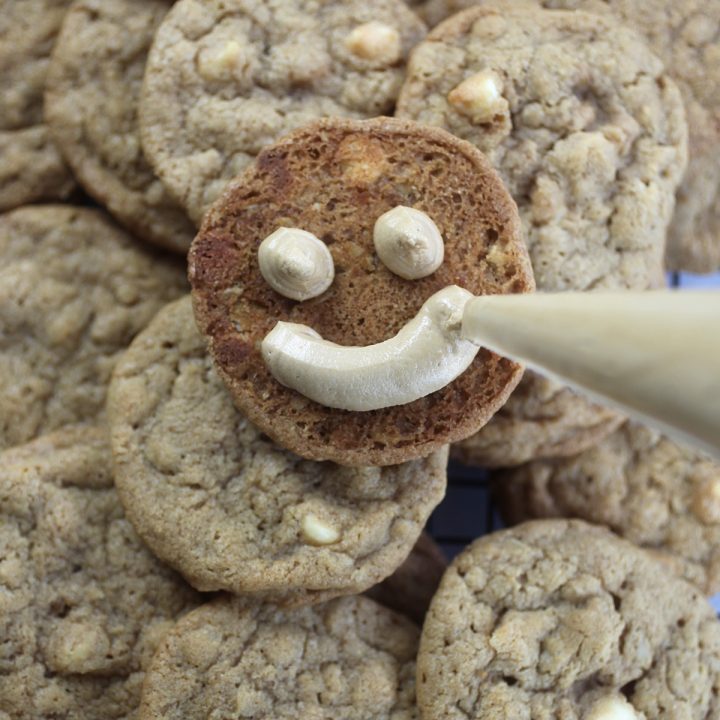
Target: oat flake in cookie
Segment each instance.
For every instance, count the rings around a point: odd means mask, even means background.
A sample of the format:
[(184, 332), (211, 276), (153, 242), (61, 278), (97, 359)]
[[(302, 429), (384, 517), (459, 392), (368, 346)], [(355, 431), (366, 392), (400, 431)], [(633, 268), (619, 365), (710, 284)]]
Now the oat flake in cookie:
[(281, 720), (417, 720), (415, 697), (415, 661), (419, 631), (411, 622), (366, 598), (352, 596), (309, 608), (284, 611), (269, 605), (244, 605), (241, 599), (223, 598), (197, 609), (181, 620), (165, 638), (146, 677), (138, 720), (205, 720), (209, 718), (271, 718)]
[(720, 716), (720, 624), (697, 588), (676, 577), (661, 561), (606, 530), (577, 521), (538, 521), (480, 538), (456, 558), (446, 572), (425, 620), (418, 658), (418, 703), (422, 717), (440, 720), (545, 720), (552, 717), (567, 720), (706, 720)]
[(424, 36), (425, 26), (401, 0), (179, 0), (160, 26), (148, 61), (141, 107), (142, 137), (145, 151), (159, 176), (197, 222), (230, 180), (249, 164), (259, 151), (282, 135), (314, 119), (327, 116), (362, 118), (391, 113), (404, 75), (404, 64), (410, 50)]
[(110, 450), (103, 430), (83, 426), (66, 429), (0, 454), (0, 713), (3, 720), (134, 720), (145, 670), (160, 639), (180, 615), (198, 604), (201, 598), (145, 548), (125, 518), (112, 483)]
[(67, 199), (75, 187), (75, 182), (50, 137), (43, 118), (43, 93), (49, 57), (63, 18), (71, 0), (13, 0), (3, 3), (0, 12), (0, 212), (31, 202)]
[(66, 15), (54, 49), (48, 73), (45, 112), (53, 138), (86, 191), (106, 207), (118, 220), (142, 238), (181, 253), (187, 254), (195, 229), (183, 211), (168, 194), (146, 161), (140, 143), (137, 110), (146, 58), (156, 29), (171, 6), (167, 0), (78, 0)]
[[(447, 386), (410, 403), (369, 411), (350, 411), (325, 407), (280, 384), (269, 372), (259, 348), (263, 339), (280, 320), (306, 325), (329, 341), (345, 346), (369, 346), (395, 336), (417, 313), (430, 296), (455, 284), (474, 294), (529, 292), (534, 285), (514, 203), (486, 159), (472, 146), (443, 131), (391, 118), (363, 120), (327, 119), (305, 127), (261, 152), (254, 165), (238, 178), (208, 214), (189, 255), (194, 308), (199, 327), (209, 340), (209, 349), (235, 401), (252, 422), (282, 445), (305, 457), (351, 465), (388, 465), (427, 455), (442, 446), (476, 432), (505, 401), (520, 377), (520, 366), (482, 349), (465, 372)], [(333, 283), (321, 296), (302, 302), (291, 301), (273, 290), (258, 271), (258, 246), (280, 226), (295, 227), (312, 233), (329, 247), (336, 268)], [(400, 204), (425, 212), (435, 222), (444, 240), (444, 262), (431, 276), (405, 281), (380, 262), (372, 240), (376, 219)]]
[(109, 393), (108, 409), (118, 489), (128, 515), (150, 547), (201, 590), (223, 589), (277, 600), (284, 604), (307, 604), (343, 594), (359, 593), (390, 575), (406, 558), (432, 510), (445, 493), (447, 452), (445, 448), (428, 458), (386, 468), (347, 468), (328, 463), (309, 462), (275, 445), (236, 410), (227, 391), (217, 375), (196, 327), (189, 297), (165, 307), (138, 337), (117, 366)]
[[(606, 16), (547, 10), (519, 2), (468, 9), (437, 26), (414, 51), (398, 104), (397, 115), (444, 128), (480, 147), (495, 165), (519, 207), (538, 288), (545, 291), (609, 289), (644, 289), (656, 285), (661, 277), (666, 229), (673, 211), (675, 190), (685, 169), (687, 131), (680, 92), (640, 37)], [(536, 457), (577, 453), (614, 429), (620, 422), (616, 415), (535, 374), (528, 373), (495, 422), (460, 447), (461, 457), (481, 465), (514, 465)]]
[(626, 423), (621, 429), (607, 437), (596, 447), (570, 458), (534, 462), (493, 476), (506, 522), (514, 522), (541, 517), (575, 517), (608, 526), (627, 539), (656, 552), (688, 580), (696, 584), (709, 596), (720, 591), (720, 466), (707, 457), (672, 441), (656, 432), (636, 423)]
[(145, 248), (116, 226), (100, 211), (68, 206), (31, 206), (0, 215), (0, 448), (18, 444), (70, 423), (98, 418), (104, 411), (106, 387), (116, 360), (137, 333), (144, 327), (159, 308), (182, 293), (186, 284), (182, 264)]

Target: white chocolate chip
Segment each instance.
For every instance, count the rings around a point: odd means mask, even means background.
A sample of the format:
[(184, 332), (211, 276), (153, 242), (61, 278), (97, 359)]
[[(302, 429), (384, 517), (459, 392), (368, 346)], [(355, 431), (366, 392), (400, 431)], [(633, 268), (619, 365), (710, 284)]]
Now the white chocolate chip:
[(585, 716), (583, 720), (640, 720), (640, 716), (638, 715), (633, 707), (624, 697), (617, 695), (602, 698), (592, 705), (589, 711)]
[(440, 267), (444, 258), (444, 243), (439, 230), (431, 218), (427, 214), (410, 207), (398, 206), (378, 218), (374, 227), (374, 245), (380, 259), (390, 271), (405, 279), (412, 280), (428, 276)]
[(301, 532), (304, 540), (310, 544), (320, 546), (334, 544), (340, 539), (340, 534), (338, 530), (328, 523), (322, 520), (316, 515), (312, 513), (308, 513), (302, 518), (301, 525)]
[(693, 495), (692, 504), (692, 511), (699, 520), (705, 524), (720, 524), (720, 477), (715, 477), (707, 480), (698, 486)]
[(66, 619), (61, 621), (52, 633), (48, 643), (47, 658), (48, 664), (54, 671), (64, 673), (84, 673), (102, 670), (109, 665), (108, 657), (110, 648), (110, 641), (105, 631), (101, 625), (88, 621), (74, 621)]
[(508, 102), (502, 95), (502, 81), (496, 73), (488, 68), (465, 79), (448, 94), (448, 102), (460, 113), (466, 116), (476, 123), (486, 123), (492, 120), (495, 116), (507, 113), (509, 108)]
[(399, 32), (394, 28), (384, 23), (373, 21), (356, 27), (345, 37), (345, 44), (349, 51), (359, 58), (383, 65), (391, 65), (395, 63), (401, 58), (402, 52), (401, 38)]
[(233, 75), (235, 70), (238, 65), (242, 55), (242, 49), (240, 44), (234, 40), (229, 40), (222, 46), (218, 48), (209, 48), (201, 51), (198, 61), (198, 69), (201, 75), (207, 80), (218, 80), (227, 79)]
[(263, 277), (274, 290), (288, 298), (300, 301), (321, 295), (332, 284), (334, 277), (334, 265), (332, 257), (326, 245), (313, 234), (296, 228), (280, 228), (264, 239), (259, 248), (258, 257), (260, 271)]

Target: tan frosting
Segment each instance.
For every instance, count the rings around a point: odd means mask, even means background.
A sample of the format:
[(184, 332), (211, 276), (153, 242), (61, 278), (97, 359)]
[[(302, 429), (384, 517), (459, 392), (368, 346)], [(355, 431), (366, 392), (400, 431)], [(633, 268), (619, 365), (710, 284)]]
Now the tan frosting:
[(297, 228), (289, 228), (281, 227), (263, 240), (258, 250), (258, 259), (261, 274), (271, 287), (279, 293), (291, 299), (301, 301), (318, 296), (327, 290), (334, 280), (334, 263), (329, 250), (326, 245), (313, 234)]
[(456, 286), (450, 286), (436, 293), (427, 300), (417, 315), (392, 338), (374, 345), (363, 347), (346, 347), (326, 341), (313, 329), (299, 324), (279, 322), (263, 340), (262, 353), (269, 370), (279, 382), (326, 406), (356, 411), (365, 411), (409, 403), (444, 387), (468, 368), (478, 351), (478, 346), (461, 338), (460, 331), (464, 305), (473, 297), (471, 293)]
[(398, 206), (379, 217), (375, 224), (373, 237), (376, 251), (380, 259), (389, 270), (405, 279), (412, 280), (428, 276), (440, 267), (444, 258), (444, 243), (440, 232), (432, 219), (425, 213), (410, 207)]

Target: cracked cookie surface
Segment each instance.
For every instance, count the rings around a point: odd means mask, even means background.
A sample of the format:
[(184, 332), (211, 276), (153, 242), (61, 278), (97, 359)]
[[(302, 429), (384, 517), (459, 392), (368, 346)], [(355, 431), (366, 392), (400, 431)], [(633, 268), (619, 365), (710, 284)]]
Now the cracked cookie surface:
[[(612, 18), (577, 12), (552, 11), (519, 2), (470, 8), (440, 24), (413, 52), (398, 103), (397, 115), (447, 129), (483, 150), (500, 173), (518, 206), (539, 291), (589, 290), (615, 288), (644, 289), (658, 284), (661, 277), (666, 229), (672, 215), (675, 191), (686, 165), (687, 129), (680, 93), (660, 63), (635, 33), (618, 25)], [(458, 454), (480, 465), (514, 465), (537, 456), (579, 452), (619, 425), (618, 416), (529, 371), (498, 418), (461, 446)]]
[(315, 607), (284, 611), (269, 605), (244, 605), (241, 599), (224, 598), (203, 606), (182, 619), (164, 640), (147, 675), (138, 720), (203, 720), (207, 718), (273, 718), (283, 720), (332, 718), (336, 720), (416, 720), (415, 687), (415, 658), (417, 650), (418, 630), (410, 621), (364, 597), (337, 599)]
[(158, 309), (182, 293), (186, 284), (182, 267), (172, 259), (150, 252), (117, 227), (100, 211), (69, 206), (31, 206), (0, 215), (0, 448), (21, 443), (70, 423), (93, 420), (104, 413), (105, 393), (114, 364), (135, 335), (148, 323)]
[(0, 715), (5, 720), (135, 720), (144, 671), (160, 639), (181, 613), (197, 605), (201, 599), (172, 571), (160, 563), (141, 542), (124, 515), (112, 482), (110, 450), (104, 430), (78, 425), (0, 453)]
[[(418, 703), (423, 717), (465, 720), (527, 720), (631, 717), (638, 720), (707, 720), (720, 714), (720, 625), (712, 609), (693, 586), (676, 577), (662, 562), (604, 529), (576, 521), (537, 521), (481, 538), (458, 556), (447, 570), (425, 620), (418, 659)], [(608, 708), (625, 711), (624, 715), (613, 715)]]
[(61, 200), (69, 196), (75, 187), (75, 182), (50, 138), (43, 117), (43, 93), (49, 57), (63, 18), (71, 0), (23, 0), (5, 3), (0, 14), (0, 155), (0, 212), (31, 202)]
[(81, 0), (74, 3), (66, 15), (53, 52), (48, 73), (45, 100), (45, 112), (52, 136), (72, 169), (88, 193), (108, 208), (118, 221), (142, 238), (186, 255), (195, 232), (195, 228), (152, 171), (142, 151), (137, 115), (137, 109), (146, 59), (155, 31), (171, 6), (169, 0)]
[[(202, 590), (221, 589), (273, 598), (284, 604), (314, 603), (337, 595), (361, 592), (390, 575), (408, 555), (428, 517), (445, 493), (447, 448), (424, 459), (384, 468), (366, 467), (353, 468), (304, 460), (270, 441), (240, 413), (217, 375), (195, 324), (189, 296), (164, 308), (131, 346), (115, 370), (108, 401), (117, 485), (128, 514), (145, 540), (159, 556), (182, 572), (191, 583)], [(313, 536), (313, 527), (335, 534), (328, 542)]]
[[(234, 176), (247, 166), (264, 146), (314, 119), (329, 116), (362, 118), (391, 113), (404, 75), (404, 63), (410, 50), (425, 34), (425, 26), (401, 0), (351, 0), (340, 2), (261, 0), (179, 0), (161, 24), (148, 61), (141, 107), (141, 126), (144, 147), (159, 176), (196, 222)], [(354, 30), (367, 27), (382, 28), (377, 39), (352, 36)]]
[(534, 462), (494, 476), (495, 488), (506, 520), (513, 523), (534, 518), (557, 517), (574, 517), (604, 525), (636, 544), (663, 554), (677, 571), (709, 595), (720, 592), (720, 466), (709, 458), (681, 445), (639, 424), (629, 422), (591, 449), (571, 458)]

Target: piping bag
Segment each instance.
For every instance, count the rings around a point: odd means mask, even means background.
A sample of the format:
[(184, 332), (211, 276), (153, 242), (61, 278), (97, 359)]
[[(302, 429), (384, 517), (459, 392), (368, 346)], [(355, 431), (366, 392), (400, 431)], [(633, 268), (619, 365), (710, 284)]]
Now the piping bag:
[(681, 441), (691, 444), (720, 460), (720, 292), (662, 290), (637, 292), (541, 293), (474, 297), (465, 306), (462, 322), (462, 336), (469, 341), (522, 363), (632, 417), (642, 421)]

